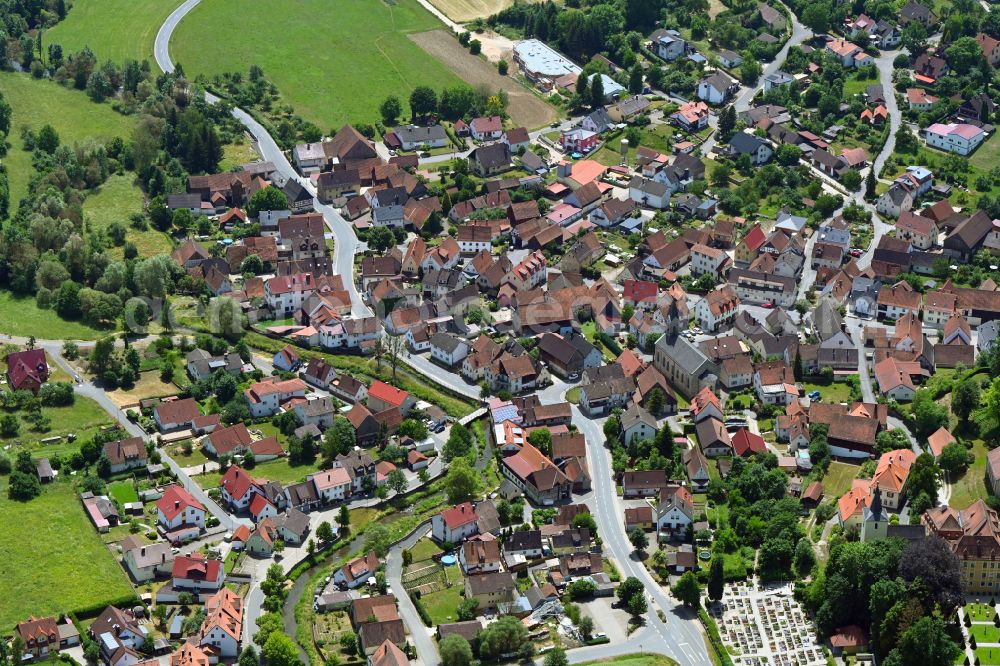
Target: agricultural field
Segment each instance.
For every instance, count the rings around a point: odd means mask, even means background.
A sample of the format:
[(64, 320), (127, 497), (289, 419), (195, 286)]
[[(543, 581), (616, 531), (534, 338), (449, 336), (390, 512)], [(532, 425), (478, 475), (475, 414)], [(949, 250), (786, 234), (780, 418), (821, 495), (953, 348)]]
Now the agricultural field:
[[(113, 222), (119, 222), (125, 225), (127, 229), (126, 239), (136, 245), (140, 257), (148, 257), (160, 254), (169, 254), (173, 248), (168, 235), (150, 226), (145, 232), (130, 227), (130, 218), (132, 214), (144, 212), (144, 194), (133, 182), (132, 174), (117, 174), (112, 176), (93, 193), (86, 198), (83, 205), (85, 219), (90, 225), (90, 231), (95, 232), (106, 228)], [(109, 249), (110, 256), (120, 259), (124, 252), (120, 246)]]
[(155, 36), (166, 17), (180, 4), (180, 0), (74, 0), (64, 20), (45, 33), (45, 42), (60, 44), (67, 53), (78, 51), (89, 46), (99, 61), (110, 60), (119, 65), (127, 59), (143, 60), (148, 59), (154, 68), (152, 55)]
[[(365, 0), (342, 0), (333, 12), (324, 0), (302, 0), (293, 7), (282, 3), (244, 3), (238, 12), (225, 0), (205, 0), (179, 24), (172, 41), (172, 55), (191, 77), (200, 74), (212, 75), (236, 71), (246, 74), (250, 64), (258, 64), (280, 91), (284, 101), (323, 130), (336, 129), (348, 122), (374, 122), (379, 119), (378, 106), (387, 95), (397, 95), (405, 106), (411, 90), (418, 85), (428, 85), (438, 90), (458, 83), (460, 79), (443, 64), (404, 36), (442, 27), (438, 20), (413, 0), (388, 3)], [(221, 24), (232, 34), (254, 35), (254, 39), (230, 40), (224, 49), (204, 47), (217, 42)]]
[(440, 11), (453, 21), (460, 23), (472, 21), (478, 18), (486, 18), (514, 4), (512, 0), (432, 0), (432, 4)]
[[(42, 495), (26, 503), (13, 502), (7, 499), (6, 487), (0, 493), (0, 540), (4, 545), (5, 556), (0, 559), (0, 596), (4, 601), (0, 606), (0, 626), (11, 627), (29, 616), (57, 615), (63, 612), (93, 610), (110, 603), (126, 601), (133, 592), (124, 572), (101, 540), (87, 517), (71, 483), (65, 479), (42, 487)], [(0, 484), (6, 486), (6, 478)], [(87, 584), (71, 584), (75, 581)]]
[(70, 145), (88, 138), (106, 140), (117, 136), (130, 137), (136, 118), (124, 116), (114, 111), (109, 104), (94, 104), (84, 93), (50, 81), (33, 79), (28, 74), (2, 73), (0, 77), (0, 90), (13, 109), (10, 141), (12, 145), (4, 161), (7, 167), (10, 187), (10, 197), (13, 214), (17, 203), (26, 193), (29, 180), (33, 171), (30, 153), (23, 150), (19, 135), (21, 127), (26, 126), (36, 130), (49, 123), (57, 132), (62, 144)]

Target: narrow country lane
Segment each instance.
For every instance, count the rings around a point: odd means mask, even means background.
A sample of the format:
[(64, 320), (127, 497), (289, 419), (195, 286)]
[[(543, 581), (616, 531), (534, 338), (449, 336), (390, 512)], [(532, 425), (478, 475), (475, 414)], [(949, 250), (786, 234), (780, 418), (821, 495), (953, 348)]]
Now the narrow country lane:
[(744, 89), (737, 97), (734, 102), (734, 106), (737, 113), (748, 110), (752, 100), (763, 87), (765, 77), (780, 70), (784, 63), (791, 48), (799, 46), (813, 35), (811, 30), (799, 22), (798, 18), (780, 1), (779, 4), (787, 10), (792, 22), (792, 33), (773, 61), (764, 66), (761, 76), (755, 85)]
[[(164, 450), (160, 449), (162, 460), (175, 475), (182, 486), (186, 489), (207, 508), (212, 515), (219, 519), (221, 525), (228, 531), (234, 530), (243, 522), (232, 517), (207, 495), (203, 489), (185, 473), (184, 469), (167, 454)], [(93, 400), (122, 426), (131, 436), (140, 437), (145, 441), (152, 440), (139, 425), (128, 420), (127, 416), (107, 395), (104, 390), (90, 381), (84, 381), (80, 383), (74, 383), (74, 389), (77, 394)], [(38, 345), (44, 348), (60, 367), (72, 375), (78, 375), (77, 371), (62, 357), (62, 343), (58, 341), (38, 341)]]
[[(893, 61), (900, 51), (884, 51), (875, 60), (884, 94), (889, 115), (889, 135), (881, 151), (872, 163), (872, 169), (878, 177), (886, 162), (895, 149), (896, 135), (902, 124), (902, 117), (895, 94), (893, 83)], [(882, 237), (892, 230), (893, 226), (882, 221), (877, 213), (874, 205), (864, 200), (863, 188), (853, 194), (853, 200), (867, 209), (871, 216), (874, 230), (872, 243), (858, 260), (858, 266), (863, 269), (867, 268), (871, 263), (875, 249), (878, 245)]]

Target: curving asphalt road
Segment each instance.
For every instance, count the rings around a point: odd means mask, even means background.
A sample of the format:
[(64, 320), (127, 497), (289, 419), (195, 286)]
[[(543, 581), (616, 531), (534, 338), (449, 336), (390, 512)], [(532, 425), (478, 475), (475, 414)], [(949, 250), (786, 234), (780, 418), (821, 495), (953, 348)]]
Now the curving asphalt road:
[[(371, 311), (363, 301), (353, 280), (354, 257), (358, 250), (359, 242), (351, 224), (334, 208), (315, 199), (316, 189), (310, 180), (301, 178), (289, 162), (284, 153), (266, 129), (249, 114), (238, 107), (233, 107), (232, 114), (247, 130), (254, 139), (263, 160), (272, 162), (283, 179), (296, 181), (314, 196), (314, 209), (322, 214), (326, 225), (335, 238), (335, 272), (342, 276), (352, 301), (352, 314), (356, 317), (370, 316)], [(170, 39), (179, 22), (199, 4), (201, 0), (187, 0), (167, 17), (157, 34), (154, 45), (154, 59), (163, 72), (173, 72), (175, 68), (169, 52)], [(212, 104), (219, 102), (218, 97), (206, 91), (205, 100)]]
[[(734, 106), (737, 113), (748, 110), (752, 100), (763, 87), (765, 77), (778, 71), (783, 65), (791, 48), (801, 44), (813, 34), (811, 30), (799, 22), (796, 16), (789, 10), (792, 22), (792, 33), (773, 61), (764, 66), (762, 73), (756, 84), (743, 90), (734, 101)], [(783, 7), (787, 8), (784, 4), (779, 2)]]

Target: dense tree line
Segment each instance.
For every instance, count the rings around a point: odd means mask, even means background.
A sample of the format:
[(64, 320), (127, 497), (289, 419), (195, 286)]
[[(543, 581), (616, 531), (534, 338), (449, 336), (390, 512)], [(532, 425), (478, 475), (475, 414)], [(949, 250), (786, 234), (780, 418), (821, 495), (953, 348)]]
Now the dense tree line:
[(899, 538), (865, 542), (849, 542), (836, 535), (831, 541), (830, 557), (824, 574), (799, 591), (807, 606), (816, 612), (817, 629), (825, 637), (844, 625), (856, 624), (869, 631), (880, 662), (892, 665), (953, 663), (960, 650), (949, 635), (942, 617), (950, 618), (962, 599), (959, 562), (947, 544), (936, 536), (909, 543)]

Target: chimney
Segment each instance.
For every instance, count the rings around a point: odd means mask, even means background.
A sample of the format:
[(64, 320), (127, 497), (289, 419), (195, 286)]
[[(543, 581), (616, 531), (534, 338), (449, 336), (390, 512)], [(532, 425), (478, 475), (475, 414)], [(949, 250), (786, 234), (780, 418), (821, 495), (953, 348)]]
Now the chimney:
[(179, 504), (180, 504), (179, 500), (175, 500), (175, 509), (179, 508)]
[(142, 556), (145, 556), (146, 552), (146, 548), (147, 547), (143, 546), (140, 551)]

